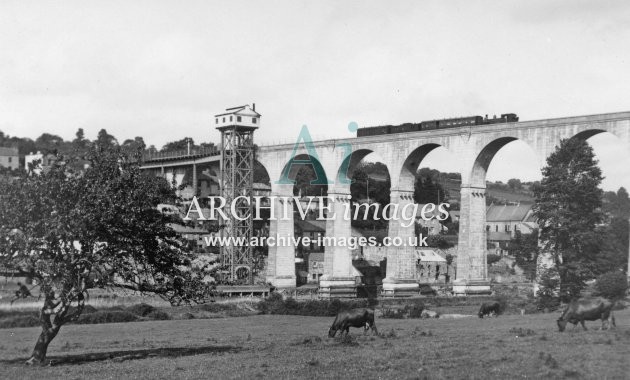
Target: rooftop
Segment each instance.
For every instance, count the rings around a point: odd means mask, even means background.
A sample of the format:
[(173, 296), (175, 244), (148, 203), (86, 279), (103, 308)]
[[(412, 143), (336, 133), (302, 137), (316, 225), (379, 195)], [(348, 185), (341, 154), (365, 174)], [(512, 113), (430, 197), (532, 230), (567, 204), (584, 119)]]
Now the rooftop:
[(0, 156), (18, 156), (18, 148), (8, 147), (0, 147)]
[(524, 221), (528, 214), (531, 210), (534, 204), (528, 203), (521, 203), (517, 205), (492, 205), (488, 206), (486, 214), (486, 222), (496, 222), (519, 221)]
[(417, 249), (416, 252), (419, 260), (423, 261), (432, 262), (446, 262), (446, 259), (444, 258), (439, 254), (435, 251), (430, 249)]

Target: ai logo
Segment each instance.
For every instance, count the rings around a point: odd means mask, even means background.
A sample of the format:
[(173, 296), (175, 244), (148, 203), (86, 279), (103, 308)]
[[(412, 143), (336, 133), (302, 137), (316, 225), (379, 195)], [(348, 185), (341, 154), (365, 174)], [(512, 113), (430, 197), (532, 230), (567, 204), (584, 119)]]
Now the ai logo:
[[(333, 184), (336, 182), (328, 179), (320, 166), (315, 161), (319, 162), (319, 157), (308, 128), (306, 125), (303, 125), (293, 149), (289, 163), (284, 171), (282, 172), (279, 180), (274, 183), (279, 184), (295, 184), (294, 180), (289, 179), (289, 174), (293, 165), (312, 165), (317, 178), (310, 183), (316, 185), (327, 184)], [(344, 149), (343, 166), (340, 168), (338, 177), (335, 181), (340, 184), (351, 184), (352, 180), (347, 175), (350, 162), (347, 158), (352, 154), (352, 147), (350, 143), (335, 144), (335, 148), (340, 148)], [(303, 144), (308, 154), (307, 159), (296, 159), (301, 144)], [(355, 133), (358, 129), (358, 125), (355, 121), (348, 124), (348, 130)]]

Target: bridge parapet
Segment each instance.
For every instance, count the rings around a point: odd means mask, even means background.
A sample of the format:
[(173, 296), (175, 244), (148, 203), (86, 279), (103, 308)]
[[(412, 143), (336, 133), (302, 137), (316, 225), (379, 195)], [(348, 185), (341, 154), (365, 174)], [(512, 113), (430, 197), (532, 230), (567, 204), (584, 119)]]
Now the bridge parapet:
[(220, 151), (216, 146), (211, 148), (198, 148), (187, 150), (176, 151), (170, 152), (151, 152), (143, 154), (143, 161), (145, 162), (165, 161), (182, 159), (187, 158), (214, 156), (220, 155)]

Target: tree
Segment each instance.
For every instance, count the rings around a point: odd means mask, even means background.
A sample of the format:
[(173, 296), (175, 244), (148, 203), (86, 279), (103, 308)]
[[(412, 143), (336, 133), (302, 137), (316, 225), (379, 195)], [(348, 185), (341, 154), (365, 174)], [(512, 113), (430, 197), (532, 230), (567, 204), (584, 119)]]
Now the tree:
[(313, 165), (305, 165), (301, 165), (297, 172), (294, 180), (295, 184), (293, 191), (295, 196), (301, 195), (302, 196), (327, 196), (327, 185), (323, 184), (312, 184), (312, 182), (318, 179)]
[(132, 160), (118, 147), (105, 145), (92, 148), (86, 158), (91, 165), (84, 171), (73, 170), (72, 158), (64, 157), (56, 161), (47, 172), (40, 175), (24, 176), (15, 181), (0, 184), (0, 237), (0, 253), (0, 264), (34, 279), (39, 286), (45, 301), (40, 313), (42, 331), (27, 363), (43, 363), (50, 343), (63, 325), (79, 317), (91, 288), (122, 288), (157, 294), (173, 303), (201, 301), (206, 289), (201, 276), (190, 270), (191, 255), (181, 249), (182, 244), (175, 232), (168, 225), (169, 219), (158, 211), (156, 205), (175, 198), (174, 190), (162, 178), (149, 176), (141, 171), (136, 161)]
[(532, 234), (525, 234), (517, 233), (515, 237), (509, 242), (508, 249), (509, 254), (515, 258), (515, 263), (523, 270), (525, 277), (529, 280), (534, 280), (536, 276), (537, 261), (539, 253), (538, 240), (538, 230), (534, 230)]
[(622, 186), (616, 193), (611, 191), (606, 192), (604, 195), (603, 204), (603, 211), (608, 215), (613, 217), (626, 219), (630, 218), (630, 199), (627, 190)]
[(559, 278), (557, 268), (543, 268), (540, 273), (539, 288), (536, 294), (536, 302), (539, 310), (554, 310), (560, 305), (560, 298), (558, 297), (557, 290), (559, 286)]
[(419, 204), (433, 203), (438, 204), (446, 201), (449, 197), (448, 191), (438, 182), (440, 174), (437, 170), (427, 170), (427, 168), (423, 168), (417, 173), (414, 188), (414, 201)]
[(596, 274), (601, 274), (607, 272), (620, 270), (626, 272), (628, 262), (629, 240), (629, 222), (627, 218), (613, 217), (607, 225), (598, 228), (599, 244), (598, 253), (594, 258), (594, 270)]
[(48, 133), (44, 133), (34, 141), (37, 148), (37, 150), (43, 153), (55, 153), (63, 146), (64, 140), (60, 136), (54, 135)]
[(513, 178), (509, 180), (508, 179), (507, 185), (508, 183), (509, 188), (513, 190), (518, 190), (522, 189), (522, 184), (520, 180), (520, 179)]
[(498, 262), (501, 260), (501, 256), (496, 254), (488, 254), (487, 257), (487, 264), (489, 265), (493, 265), (493, 264)]
[[(369, 207), (367, 218), (363, 218), (362, 213), (360, 218), (351, 221), (353, 227), (375, 230), (382, 230), (388, 227), (388, 222), (384, 216), (384, 206), (390, 203), (390, 189), (391, 183), (388, 170), (386, 166), (379, 162), (361, 162), (355, 169), (352, 174), (352, 183), (350, 186), (352, 201), (355, 205), (361, 203), (376, 203), (380, 205), (376, 215), (376, 220), (374, 220), (375, 207)], [(351, 213), (354, 215), (354, 208)]]
[(168, 152), (187, 151), (189, 145), (188, 145), (190, 142), (190, 147), (191, 149), (195, 147), (194, 140), (190, 137), (186, 137), (182, 139), (177, 141), (171, 142), (169, 142), (162, 147), (161, 152)]
[(113, 136), (107, 133), (106, 129), (101, 129), (98, 134), (95, 143), (97, 145), (104, 149), (112, 146), (116, 146), (119, 144), (118, 143), (117, 139)]
[(540, 237), (544, 250), (552, 255), (559, 274), (560, 282), (560, 297), (565, 300), (578, 296), (586, 280), (594, 277), (593, 267), (599, 243), (596, 226), (602, 222), (601, 206), (603, 193), (599, 186), (602, 180), (602, 174), (594, 157), (592, 149), (585, 141), (575, 138), (562, 140), (560, 144), (547, 160), (547, 164), (543, 169), (543, 178), (540, 185), (534, 189), (535, 201), (534, 210), (540, 229)]
[(597, 278), (596, 285), (597, 294), (610, 299), (616, 300), (624, 297), (628, 288), (628, 284), (626, 276), (623, 272), (617, 270), (602, 274)]
[(134, 140), (130, 139), (125, 140), (121, 146), (123, 150), (131, 154), (136, 153), (140, 154), (144, 152), (146, 145), (143, 139), (143, 138), (138, 136), (133, 139)]

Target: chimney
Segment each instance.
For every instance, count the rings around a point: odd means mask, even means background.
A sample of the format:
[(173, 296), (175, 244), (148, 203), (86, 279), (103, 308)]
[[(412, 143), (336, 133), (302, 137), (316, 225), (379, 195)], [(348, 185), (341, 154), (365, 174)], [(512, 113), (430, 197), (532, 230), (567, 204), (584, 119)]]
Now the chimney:
[(252, 107), (253, 111), (256, 111), (255, 104), (256, 103), (252, 103)]

